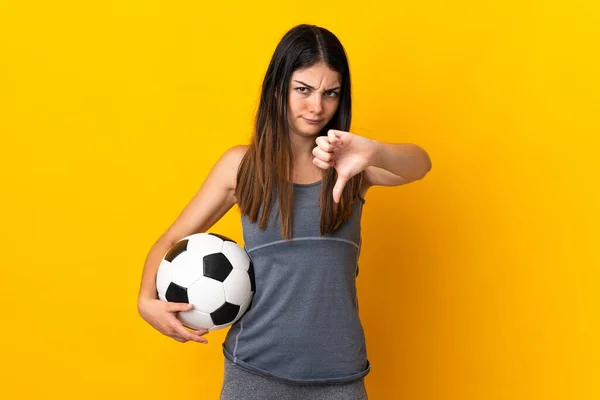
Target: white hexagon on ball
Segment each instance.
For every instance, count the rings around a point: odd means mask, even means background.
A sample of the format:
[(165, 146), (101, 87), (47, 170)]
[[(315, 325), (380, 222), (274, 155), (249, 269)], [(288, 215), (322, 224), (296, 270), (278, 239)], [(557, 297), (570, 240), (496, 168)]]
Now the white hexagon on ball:
[(206, 313), (212, 313), (225, 303), (225, 293), (222, 283), (213, 279), (202, 276), (187, 289), (188, 301), (196, 307), (200, 311)]
[(214, 327), (214, 323), (210, 315), (195, 309), (191, 310), (182, 312), (178, 312), (178, 317), (184, 325), (193, 329), (208, 329)]
[(247, 311), (252, 301), (253, 297), (253, 293), (251, 292), (248, 296), (247, 298), (241, 306), (237, 316), (236, 319), (237, 320)]
[(226, 301), (233, 304), (240, 305), (246, 300), (251, 290), (250, 277), (249, 279), (248, 273), (242, 270), (234, 268), (227, 277), (223, 283)]
[(223, 245), (223, 240), (216, 236), (211, 235), (207, 233), (201, 233), (199, 234), (192, 234), (184, 238), (188, 240), (187, 249), (189, 251), (196, 251), (200, 252), (199, 256), (201, 257), (205, 255), (221, 252)]
[(235, 269), (240, 269), (248, 272), (250, 263), (249, 258), (245, 250), (241, 246), (236, 243), (230, 242), (224, 242), (221, 250), (223, 254), (227, 257), (231, 264)]
[(202, 276), (202, 270), (199, 266), (199, 260), (201, 260), (198, 254), (192, 251), (184, 251), (175, 258), (170, 272), (170, 281), (184, 287), (188, 287)]

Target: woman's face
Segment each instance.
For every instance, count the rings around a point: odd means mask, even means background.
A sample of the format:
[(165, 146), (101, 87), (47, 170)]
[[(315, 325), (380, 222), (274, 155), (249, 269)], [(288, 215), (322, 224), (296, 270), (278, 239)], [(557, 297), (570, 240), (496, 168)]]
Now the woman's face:
[(294, 71), (290, 80), (288, 103), (288, 121), (291, 133), (303, 136), (316, 136), (331, 119), (338, 108), (341, 82), (341, 77), (339, 73), (331, 69), (323, 63), (320, 63), (308, 68)]

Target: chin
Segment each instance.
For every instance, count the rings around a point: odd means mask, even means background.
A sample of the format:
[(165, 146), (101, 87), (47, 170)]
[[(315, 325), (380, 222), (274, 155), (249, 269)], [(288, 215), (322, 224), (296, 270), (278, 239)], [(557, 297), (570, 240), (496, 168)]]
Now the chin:
[(306, 128), (302, 130), (303, 133), (308, 136), (313, 136), (317, 135), (321, 132), (322, 128), (323, 127), (309, 127), (311, 128)]
[(300, 126), (302, 127), (295, 126), (293, 130), (294, 131), (298, 134), (302, 136), (314, 136), (320, 133), (322, 129), (322, 126), (314, 126), (310, 125), (312, 126)]
[(322, 130), (326, 124), (327, 123), (322, 123), (317, 125), (305, 123), (302, 128), (307, 131), (314, 132)]

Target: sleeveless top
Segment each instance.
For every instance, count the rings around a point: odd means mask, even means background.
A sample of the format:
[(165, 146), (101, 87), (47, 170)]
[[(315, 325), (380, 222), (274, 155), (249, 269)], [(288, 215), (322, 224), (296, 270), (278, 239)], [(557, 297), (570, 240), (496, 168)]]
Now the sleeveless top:
[(256, 289), (251, 305), (245, 314), (231, 326), (223, 343), (224, 357), (246, 370), (292, 383), (317, 384), (352, 382), (368, 374), (371, 368), (367, 357), (364, 333), (358, 314), (358, 303), (355, 283), (358, 272), (358, 259), (361, 243), (360, 222), (364, 200), (359, 196), (352, 206), (351, 216), (335, 231), (324, 236), (320, 234), (320, 201), (321, 181), (309, 184), (294, 184), (293, 203), (293, 233), (291, 242), (282, 238), (278, 210), (278, 198), (276, 194), (266, 230), (260, 231), (256, 223), (250, 223), (247, 216), (242, 216), (244, 246), (253, 263)]

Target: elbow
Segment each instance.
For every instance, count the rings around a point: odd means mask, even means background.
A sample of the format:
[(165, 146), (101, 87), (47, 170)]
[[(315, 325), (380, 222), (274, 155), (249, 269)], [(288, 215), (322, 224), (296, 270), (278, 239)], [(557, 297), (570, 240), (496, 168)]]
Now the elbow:
[(414, 176), (412, 180), (414, 181), (423, 179), (429, 172), (430, 171), (432, 167), (432, 163), (430, 158), (426, 151), (421, 148), (422, 155), (421, 158), (420, 166), (418, 169), (419, 173)]
[(423, 173), (421, 179), (425, 177), (431, 170), (432, 168), (432, 164), (430, 159), (427, 155), (426, 159), (425, 168)]

